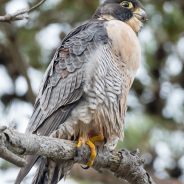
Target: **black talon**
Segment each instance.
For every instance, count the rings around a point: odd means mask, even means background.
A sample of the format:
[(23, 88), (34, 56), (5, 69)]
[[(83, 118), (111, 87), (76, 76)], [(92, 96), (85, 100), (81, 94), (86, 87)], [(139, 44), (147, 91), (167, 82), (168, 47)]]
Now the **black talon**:
[(82, 165), (81, 167), (82, 169), (87, 170), (91, 167), (88, 166), (84, 167)]

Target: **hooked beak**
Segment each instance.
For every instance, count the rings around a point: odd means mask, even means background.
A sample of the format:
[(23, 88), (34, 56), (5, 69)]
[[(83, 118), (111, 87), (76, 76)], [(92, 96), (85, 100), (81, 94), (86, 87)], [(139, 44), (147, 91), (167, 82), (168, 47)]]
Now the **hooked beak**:
[(148, 17), (146, 12), (144, 12), (146, 11), (141, 8), (137, 8), (133, 13), (135, 17), (139, 20), (144, 23), (144, 22), (148, 21)]

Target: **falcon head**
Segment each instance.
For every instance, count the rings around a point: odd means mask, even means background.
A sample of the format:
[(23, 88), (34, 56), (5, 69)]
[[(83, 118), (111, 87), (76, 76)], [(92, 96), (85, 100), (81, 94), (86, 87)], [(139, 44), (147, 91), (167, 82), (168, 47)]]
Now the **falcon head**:
[(122, 21), (126, 23), (137, 33), (139, 32), (145, 22), (148, 20), (147, 15), (144, 9), (142, 4), (137, 0), (106, 0), (97, 10), (95, 13), (94, 18), (99, 18), (109, 20), (116, 19)]

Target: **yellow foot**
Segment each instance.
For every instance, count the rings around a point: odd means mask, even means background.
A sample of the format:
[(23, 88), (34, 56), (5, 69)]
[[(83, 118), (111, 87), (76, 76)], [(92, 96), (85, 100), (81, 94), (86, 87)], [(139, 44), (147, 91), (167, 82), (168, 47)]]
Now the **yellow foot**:
[(83, 144), (87, 144), (89, 147), (91, 152), (89, 160), (86, 165), (87, 165), (87, 168), (84, 169), (87, 169), (92, 166), (93, 166), (93, 164), (97, 154), (96, 149), (95, 143), (97, 142), (101, 142), (104, 141), (104, 136), (102, 135), (97, 135), (99, 136), (95, 136), (90, 138), (86, 141), (84, 141), (84, 140), (81, 136), (79, 139), (77, 143), (77, 148), (80, 148)]
[(86, 143), (89, 147), (91, 152), (89, 161), (88, 161), (86, 165), (89, 167), (91, 167), (93, 164), (97, 154), (95, 144), (90, 140), (89, 139)]
[(80, 148), (82, 145), (84, 141), (83, 140), (81, 136), (78, 140), (77, 144), (77, 148)]

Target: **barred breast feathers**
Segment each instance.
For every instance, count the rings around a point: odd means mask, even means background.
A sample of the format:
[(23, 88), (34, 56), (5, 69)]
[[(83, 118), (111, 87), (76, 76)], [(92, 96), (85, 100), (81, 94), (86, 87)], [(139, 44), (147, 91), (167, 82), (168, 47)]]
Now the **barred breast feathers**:
[(96, 50), (91, 51), (91, 55), (90, 59), (94, 60), (86, 65), (86, 84), (84, 88), (87, 98), (88, 104), (90, 109), (96, 111), (96, 121), (103, 126), (105, 125), (105, 129), (106, 133), (110, 135), (114, 133), (121, 136), (123, 129), (123, 124), (124, 118), (126, 111), (126, 105), (128, 93), (131, 86), (133, 82), (136, 72), (139, 67), (141, 58), (141, 51), (139, 42), (137, 37), (133, 30), (126, 24), (122, 22), (115, 20), (111, 20), (106, 22), (106, 28), (108, 35), (109, 39), (109, 43), (105, 45), (102, 45)]
[[(141, 51), (140, 47), (139, 42), (136, 35), (132, 29), (126, 24), (116, 20), (111, 20), (104, 23), (108, 34), (109, 40), (107, 44), (95, 45), (96, 49), (88, 47), (89, 53), (88, 57), (87, 57), (89, 61), (85, 63), (85, 69), (84, 91), (83, 100), (72, 113), (71, 119), (72, 118), (71, 122), (75, 120), (74, 124), (78, 124), (78, 122), (83, 122), (88, 130), (94, 126), (98, 127), (104, 131), (105, 137), (109, 137), (113, 135), (118, 135), (120, 138), (122, 135), (124, 124), (124, 119), (126, 111), (126, 106), (128, 93), (131, 86), (137, 70), (140, 64)], [(65, 123), (68, 125), (70, 123)]]

